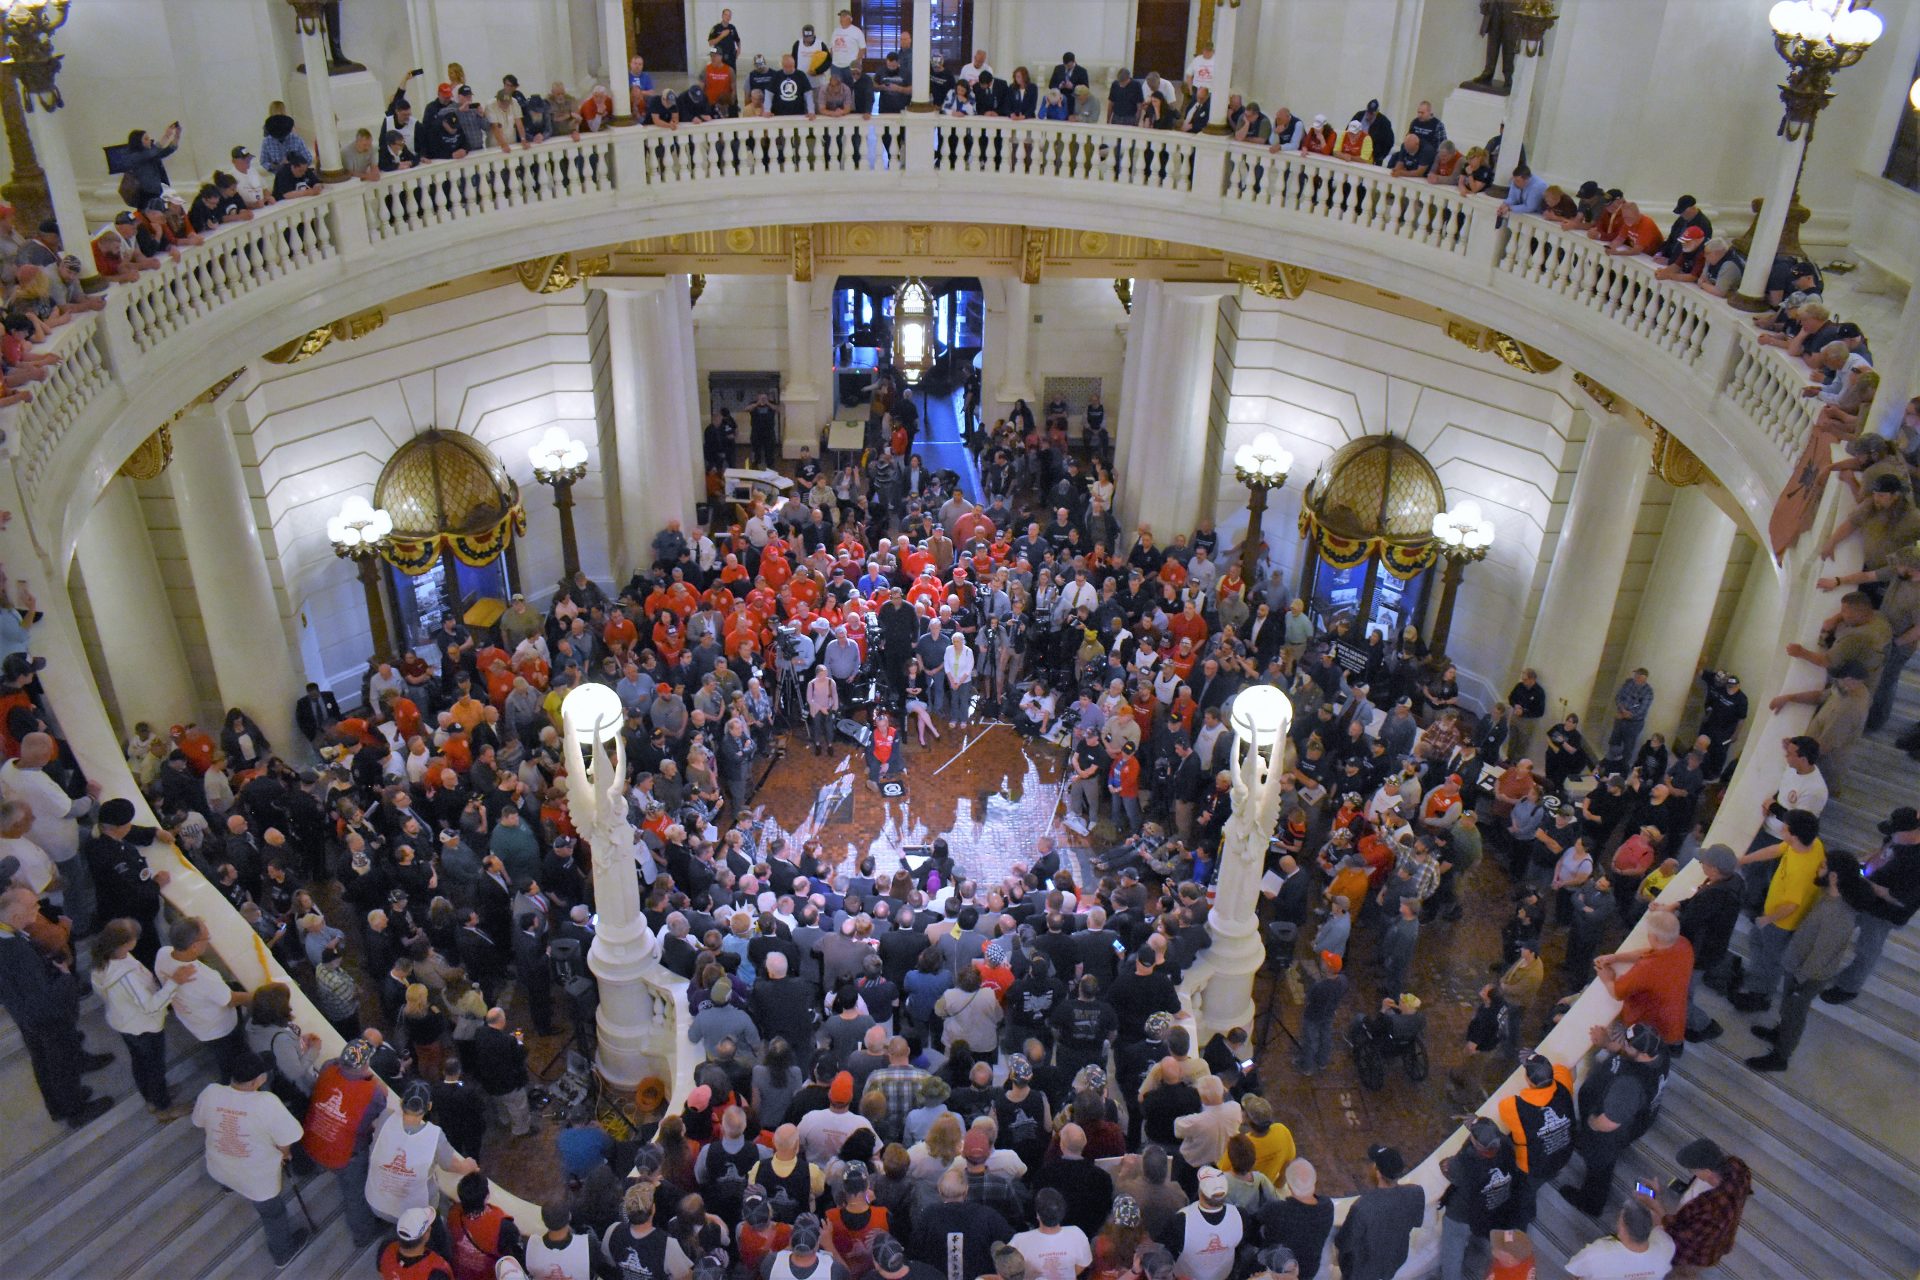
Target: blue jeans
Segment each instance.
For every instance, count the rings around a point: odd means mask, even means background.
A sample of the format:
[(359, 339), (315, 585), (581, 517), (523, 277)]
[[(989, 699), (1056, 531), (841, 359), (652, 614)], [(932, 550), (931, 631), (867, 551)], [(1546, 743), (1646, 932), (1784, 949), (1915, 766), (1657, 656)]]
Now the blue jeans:
[[(89, 864), (83, 855), (56, 864), (63, 883), (62, 909), (73, 925), (73, 938), (78, 939), (93, 933), (96, 924), (97, 898)], [(151, 928), (151, 922), (142, 922), (143, 927)]]
[(1444, 1216), (1442, 1223), (1439, 1274), (1442, 1280), (1478, 1280), (1486, 1274), (1492, 1259), (1491, 1245), (1486, 1237), (1475, 1234), (1464, 1220)]
[(332, 1172), (342, 1198), (343, 1211), (355, 1244), (367, 1243), (383, 1234), (385, 1227), (372, 1211), (365, 1198), (365, 1189), (369, 1168), (367, 1155), (361, 1154), (354, 1157), (342, 1168)]
[(1112, 820), (1116, 828), (1124, 832), (1133, 832), (1141, 829), (1141, 812), (1138, 796), (1126, 796), (1110, 793), (1110, 804)]
[(969, 681), (958, 686), (954, 686), (947, 690), (949, 698), (947, 714), (951, 721), (957, 725), (966, 723), (969, 718), (973, 694), (973, 683)]
[(1793, 937), (1792, 932), (1773, 925), (1758, 925), (1751, 936), (1748, 960), (1743, 987), (1746, 992), (1764, 997), (1770, 1000), (1777, 994), (1782, 975), (1782, 964), (1785, 952)]
[(1331, 1021), (1308, 1020), (1303, 1022), (1295, 1064), (1303, 1070), (1319, 1071), (1327, 1067), (1331, 1061), (1333, 1025)]
[(1891, 921), (1862, 913), (1856, 916), (1855, 958), (1833, 981), (1829, 986), (1856, 994), (1861, 990), (1880, 958), (1888, 938), (1895, 927)]
[(283, 1187), (279, 1193), (268, 1199), (251, 1201), (252, 1206), (260, 1218), (267, 1240), (272, 1259), (278, 1265), (284, 1265), (296, 1251), (296, 1242), (286, 1206), (287, 1188)]
[(1623, 764), (1630, 762), (1645, 728), (1645, 720), (1615, 720), (1608, 742), (1607, 757)]
[(1881, 675), (1872, 696), (1865, 726), (1866, 732), (1873, 732), (1884, 726), (1890, 716), (1902, 671), (1915, 652), (1915, 647), (1890, 643), (1885, 654)]

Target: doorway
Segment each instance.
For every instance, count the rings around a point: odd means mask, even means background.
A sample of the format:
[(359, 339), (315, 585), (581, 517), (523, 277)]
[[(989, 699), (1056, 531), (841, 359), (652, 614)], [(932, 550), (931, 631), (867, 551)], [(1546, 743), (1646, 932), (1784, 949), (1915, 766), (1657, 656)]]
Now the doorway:
[(1157, 70), (1163, 77), (1179, 83), (1185, 71), (1187, 38), (1191, 14), (1191, 0), (1138, 0), (1132, 72), (1137, 77), (1144, 77), (1148, 72)]
[[(913, 0), (853, 0), (850, 6), (855, 21), (867, 35), (867, 64), (870, 69), (879, 68), (887, 52), (903, 49), (902, 36), (912, 29)], [(931, 54), (944, 59), (950, 69), (969, 61), (972, 54), (973, 0), (933, 0), (931, 7), (932, 36)], [(910, 66), (911, 58), (902, 58)]]
[(631, 23), (630, 44), (633, 53), (644, 58), (646, 68), (651, 72), (684, 72), (688, 71), (686, 12), (685, 0), (629, 0), (628, 11)]
[[(424, 652), (431, 643), (431, 636), (449, 612), (462, 617), (466, 608), (479, 598), (508, 599), (511, 587), (505, 555), (496, 558), (484, 566), (470, 566), (444, 550), (439, 560), (423, 574), (409, 574), (389, 564), (386, 570), (403, 645)], [(450, 591), (457, 583), (458, 599), (450, 599)], [(448, 570), (452, 570), (453, 582), (448, 581)]]

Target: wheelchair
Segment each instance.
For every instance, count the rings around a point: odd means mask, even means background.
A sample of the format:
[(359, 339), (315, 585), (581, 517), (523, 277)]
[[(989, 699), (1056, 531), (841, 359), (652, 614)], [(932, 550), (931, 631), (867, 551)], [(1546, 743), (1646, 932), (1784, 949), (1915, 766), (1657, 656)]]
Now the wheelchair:
[(1423, 1011), (1410, 1014), (1373, 1014), (1356, 1019), (1350, 1029), (1348, 1038), (1360, 1084), (1369, 1091), (1377, 1092), (1385, 1086), (1387, 1064), (1394, 1059), (1403, 1060), (1408, 1080), (1417, 1083), (1428, 1078), (1430, 1064), (1424, 1038), (1426, 1020)]

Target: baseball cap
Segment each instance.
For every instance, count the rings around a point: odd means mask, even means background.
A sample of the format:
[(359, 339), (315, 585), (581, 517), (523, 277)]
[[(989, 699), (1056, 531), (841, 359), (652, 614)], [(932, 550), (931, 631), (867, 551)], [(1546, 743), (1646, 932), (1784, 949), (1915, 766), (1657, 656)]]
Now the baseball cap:
[(835, 1104), (849, 1104), (853, 1101), (854, 1089), (853, 1077), (850, 1073), (843, 1071), (835, 1075), (829, 1085), (828, 1094), (829, 1102)]
[(449, 82), (440, 82), (437, 87), (438, 94), (444, 96), (453, 93), (453, 85)]
[(1382, 1176), (1391, 1179), (1396, 1179), (1404, 1175), (1406, 1168), (1405, 1159), (1396, 1148), (1383, 1144), (1374, 1144), (1367, 1149), (1367, 1157)]
[(1878, 493), (1901, 493), (1904, 489), (1904, 484), (1899, 476), (1891, 474), (1884, 474), (1876, 478), (1872, 486), (1872, 491)]
[(1343, 965), (1343, 960), (1341, 956), (1329, 950), (1325, 950), (1320, 953), (1320, 960), (1329, 973), (1337, 974), (1341, 972)]
[(1227, 1189), (1226, 1175), (1219, 1169), (1210, 1167), (1200, 1170), (1198, 1176), (1198, 1188), (1201, 1198), (1209, 1200), (1217, 1200), (1225, 1196)]
[(116, 214), (114, 220), (114, 225), (132, 225), (135, 221), (135, 216), (131, 210), (123, 210)]
[(253, 154), (245, 145), (236, 145), (230, 150), (230, 159), (248, 158), (252, 158)]
[(1841, 340), (1849, 340), (1863, 336), (1863, 331), (1856, 322), (1847, 321), (1839, 324), (1835, 331), (1836, 337)]
[(1468, 1133), (1474, 1143), (1481, 1147), (1497, 1147), (1503, 1138), (1502, 1131), (1496, 1122), (1485, 1116), (1477, 1116), (1468, 1124)]
[(104, 802), (100, 807), (99, 818), (102, 824), (109, 826), (120, 826), (132, 823), (135, 816), (135, 809), (132, 801), (122, 798), (114, 798)]
[(1832, 679), (1851, 679), (1864, 680), (1867, 674), (1865, 666), (1857, 660), (1848, 660), (1837, 664), (1830, 670), (1829, 674)]
[(461, 84), (456, 91), (457, 95), (468, 96), (473, 96), (473, 91), (469, 85)]
[(799, 1215), (793, 1222), (789, 1244), (795, 1252), (810, 1253), (817, 1249), (822, 1233), (820, 1220), (810, 1212)]
[(1030, 1081), (1033, 1075), (1033, 1069), (1031, 1061), (1022, 1054), (1013, 1056), (1009, 1063), (1009, 1077), (1014, 1081), (1024, 1083)]
[(1878, 829), (1884, 834), (1912, 831), (1920, 828), (1920, 814), (1914, 807), (1903, 806), (1893, 810), (1889, 817), (1878, 824)]
[(1703, 229), (1697, 226), (1688, 226), (1682, 233), (1680, 237), (1680, 244), (1698, 244), (1704, 241), (1706, 237)]
[(1672, 213), (1677, 215), (1682, 213), (1688, 208), (1697, 204), (1695, 197), (1689, 194), (1683, 194), (1676, 202)]
[(880, 1271), (890, 1273), (899, 1271), (907, 1266), (906, 1251), (899, 1241), (890, 1235), (883, 1233), (871, 1238), (868, 1243), (871, 1258), (875, 1267)]
[(405, 1210), (400, 1216), (396, 1225), (396, 1232), (400, 1240), (405, 1243), (417, 1243), (424, 1239), (431, 1229), (434, 1219), (434, 1211), (429, 1207), (420, 1206)]
[[(1699, 856), (1702, 863), (1725, 876), (1731, 876), (1737, 873), (1739, 865), (1737, 853), (1726, 844), (1713, 844), (1702, 849)], [(1915, 819), (1915, 825), (1920, 827), (1920, 819)], [(1908, 808), (1905, 812), (1911, 815), (1914, 811)], [(1882, 823), (1882, 829), (1886, 831), (1886, 824)], [(1902, 811), (1896, 811), (1895, 817)]]
[(962, 1155), (969, 1162), (984, 1162), (990, 1155), (992, 1148), (991, 1141), (983, 1130), (970, 1130), (964, 1138), (962, 1146)]
[(1024, 1256), (1009, 1243), (996, 1243), (992, 1250), (992, 1257), (996, 1273), (1004, 1280), (1026, 1280), (1027, 1266)]
[(44, 669), (47, 659), (22, 652), (8, 654), (0, 668), (7, 679), (18, 679), (30, 673)]
[(1587, 179), (1579, 188), (1576, 194), (1578, 198), (1589, 199), (1602, 195), (1602, 190), (1597, 182)]

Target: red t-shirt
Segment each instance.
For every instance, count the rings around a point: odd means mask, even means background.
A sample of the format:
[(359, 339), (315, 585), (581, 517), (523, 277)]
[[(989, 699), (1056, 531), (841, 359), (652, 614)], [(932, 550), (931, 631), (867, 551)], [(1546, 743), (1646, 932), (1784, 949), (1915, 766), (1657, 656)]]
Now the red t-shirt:
[(1651, 1024), (1667, 1044), (1678, 1044), (1684, 1039), (1689, 985), (1694, 963), (1693, 947), (1683, 937), (1667, 948), (1655, 950), (1638, 962), (1615, 982), (1616, 993), (1622, 1001), (1622, 1020), (1628, 1024), (1643, 1022)]

